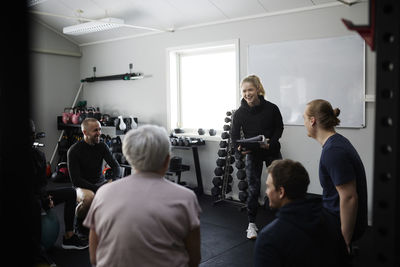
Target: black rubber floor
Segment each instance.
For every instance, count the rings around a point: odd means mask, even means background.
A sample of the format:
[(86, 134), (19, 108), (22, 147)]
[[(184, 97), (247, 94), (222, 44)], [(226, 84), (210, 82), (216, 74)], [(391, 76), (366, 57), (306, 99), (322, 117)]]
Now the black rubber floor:
[[(203, 196), (198, 199), (203, 211), (200, 216), (201, 224), (201, 253), (202, 258), (200, 267), (219, 266), (239, 267), (253, 266), (253, 251), (255, 242), (246, 239), (246, 230), (248, 224), (246, 210), (235, 204), (230, 202), (221, 202), (215, 203), (212, 197), (208, 196)], [(65, 250), (61, 248), (62, 234), (64, 230), (63, 224), (61, 223), (60, 235), (55, 245), (48, 253), (51, 258), (56, 262), (57, 266), (64, 267), (91, 267), (88, 249), (82, 251), (72, 250)], [(360, 254), (355, 261), (355, 266), (368, 266), (367, 262), (363, 261), (362, 258), (367, 256), (368, 252), (364, 248), (369, 248), (371, 243), (371, 232), (369, 229), (363, 240), (360, 240)], [(260, 229), (274, 219), (274, 213), (260, 206), (256, 224)], [(62, 204), (55, 209), (62, 223), (63, 210)]]

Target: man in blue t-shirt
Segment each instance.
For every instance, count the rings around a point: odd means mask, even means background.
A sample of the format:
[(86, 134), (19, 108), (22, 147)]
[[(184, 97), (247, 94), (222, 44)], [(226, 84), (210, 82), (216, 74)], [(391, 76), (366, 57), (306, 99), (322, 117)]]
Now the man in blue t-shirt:
[(357, 152), (351, 143), (345, 137), (335, 132), (335, 126), (339, 125), (340, 121), (338, 117), (341, 111), (337, 108), (333, 109), (331, 105), (328, 101), (320, 99), (316, 99), (307, 104), (303, 117), (308, 136), (317, 140), (322, 146), (322, 152), (320, 160), (319, 173), (320, 182), (323, 189), (323, 207), (328, 211), (337, 216), (338, 227), (340, 227), (349, 252), (351, 252), (351, 242), (360, 238), (365, 231), (367, 226), (367, 187), (365, 171), (363, 164)]

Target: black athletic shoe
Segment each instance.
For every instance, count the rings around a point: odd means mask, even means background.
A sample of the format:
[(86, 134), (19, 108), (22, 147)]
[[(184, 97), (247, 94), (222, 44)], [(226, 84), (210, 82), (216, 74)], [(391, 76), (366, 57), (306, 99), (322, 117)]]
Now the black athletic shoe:
[(80, 250), (85, 249), (89, 246), (87, 241), (85, 241), (81, 239), (75, 234), (68, 239), (67, 240), (64, 236), (63, 238), (62, 247), (64, 249), (75, 249)]

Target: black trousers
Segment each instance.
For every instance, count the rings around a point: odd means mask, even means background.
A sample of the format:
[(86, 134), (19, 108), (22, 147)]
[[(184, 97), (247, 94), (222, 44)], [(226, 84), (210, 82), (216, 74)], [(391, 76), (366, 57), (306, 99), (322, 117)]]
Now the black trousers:
[(66, 187), (64, 188), (59, 188), (47, 191), (48, 194), (51, 195), (53, 200), (54, 206), (58, 205), (62, 203), (65, 203), (64, 210), (64, 216), (65, 232), (72, 231), (74, 230), (74, 219), (75, 215), (76, 199), (77, 199), (76, 195), (76, 191), (74, 188), (70, 187)]
[(248, 219), (249, 223), (255, 223), (257, 212), (259, 205), (258, 199), (260, 195), (261, 182), (261, 178), (263, 167), (264, 161), (267, 168), (271, 164), (273, 160), (282, 158), (281, 153), (279, 152), (272, 156), (266, 156), (254, 153), (250, 153), (246, 155), (246, 173), (248, 184), (248, 192), (247, 205)]

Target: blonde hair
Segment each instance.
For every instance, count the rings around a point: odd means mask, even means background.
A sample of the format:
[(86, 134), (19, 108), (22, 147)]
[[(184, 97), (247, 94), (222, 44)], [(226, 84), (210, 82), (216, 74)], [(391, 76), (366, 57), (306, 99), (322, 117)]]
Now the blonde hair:
[(308, 108), (306, 111), (306, 115), (310, 117), (311, 116), (315, 117), (319, 125), (324, 129), (329, 130), (336, 126), (340, 124), (340, 120), (336, 117), (338, 117), (340, 113), (340, 109), (337, 108), (333, 109), (331, 105), (328, 101), (321, 99), (316, 99), (311, 101), (307, 104)]
[(258, 94), (264, 96), (265, 96), (265, 91), (263, 86), (258, 76), (254, 75), (250, 75), (246, 77), (241, 81), (241, 88), (243, 85), (243, 83), (248, 82), (252, 84), (258, 90)]

